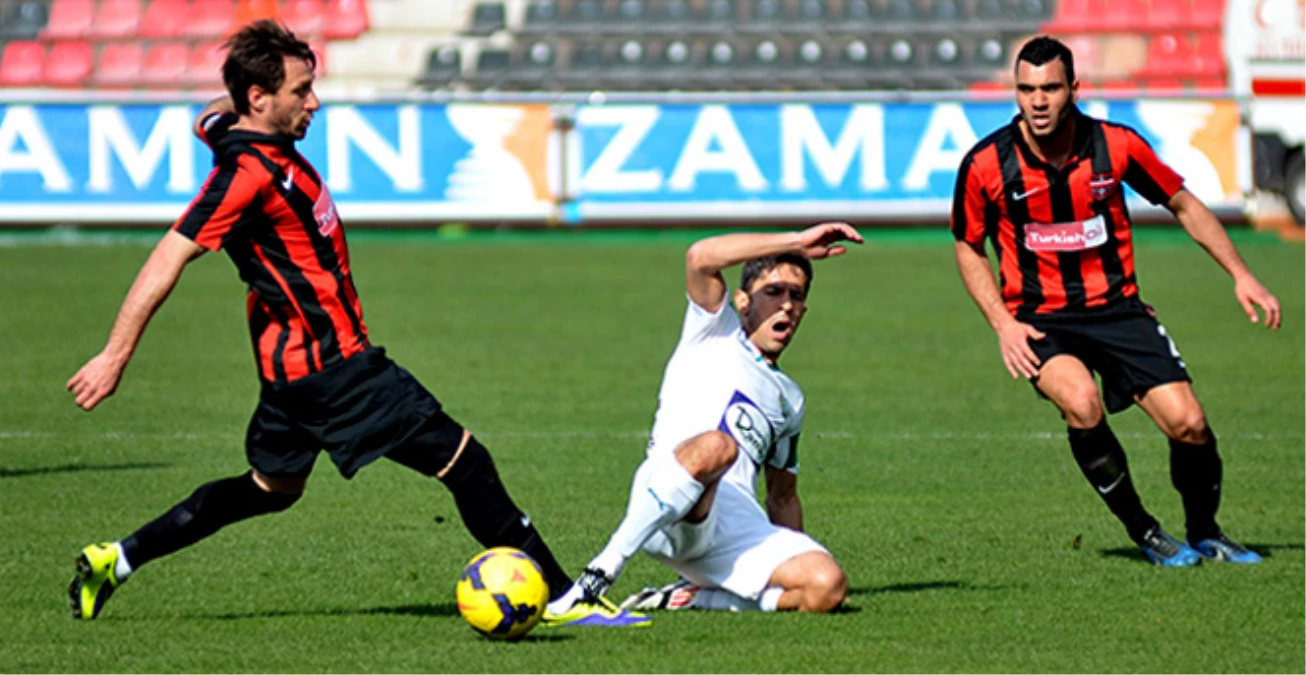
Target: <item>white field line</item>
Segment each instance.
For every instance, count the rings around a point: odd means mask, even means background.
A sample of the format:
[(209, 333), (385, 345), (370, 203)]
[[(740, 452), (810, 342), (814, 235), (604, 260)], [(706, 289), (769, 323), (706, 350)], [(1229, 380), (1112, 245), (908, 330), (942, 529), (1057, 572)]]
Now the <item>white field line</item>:
[[(808, 431), (811, 439), (856, 440), (896, 440), (911, 441), (934, 440), (982, 441), (996, 440), (1025, 441), (1065, 441), (1065, 431), (984, 432), (944, 431), (928, 432), (906, 431), (862, 432), (839, 431)], [(198, 440), (225, 436), (237, 440), (243, 433), (204, 434), (191, 432), (133, 432), (113, 431), (84, 433), (28, 430), (0, 430), (0, 441), (32, 439), (125, 440)], [(488, 431), (472, 429), (474, 433), (490, 438), (558, 439), (579, 438), (648, 439), (649, 431), (593, 430), (518, 430)], [(1258, 432), (1219, 433), (1220, 439), (1261, 441), (1276, 440), (1296, 440), (1306, 437), (1302, 434), (1270, 434)], [(1117, 437), (1125, 439), (1151, 439), (1160, 437), (1160, 431), (1144, 432), (1117, 432)]]

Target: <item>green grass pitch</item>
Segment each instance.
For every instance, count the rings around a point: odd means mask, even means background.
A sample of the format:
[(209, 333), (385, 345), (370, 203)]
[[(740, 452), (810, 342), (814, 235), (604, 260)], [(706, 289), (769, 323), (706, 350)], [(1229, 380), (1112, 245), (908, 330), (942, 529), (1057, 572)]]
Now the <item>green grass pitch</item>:
[[(660, 614), (648, 630), (538, 629), (518, 645), (478, 638), (457, 616), (452, 591), (462, 566), (477, 550), (442, 486), (383, 460), (346, 483), (323, 458), (303, 500), (287, 513), (235, 525), (190, 549), (141, 569), (92, 624), (69, 619), (64, 594), (80, 546), (124, 536), (205, 482), (245, 470), (241, 439), (258, 390), (244, 320), (243, 288), (222, 254), (198, 260), (150, 327), (117, 395), (90, 415), (76, 409), (62, 384), (103, 343), (116, 309), (155, 236), (110, 238), (111, 245), (60, 245), (14, 234), (1, 236), (0, 285), (4, 292), (0, 403), (0, 672), (1304, 672), (1304, 524), (1303, 247), (1242, 232), (1240, 250), (1286, 308), (1280, 334), (1249, 324), (1234, 301), (1229, 280), (1197, 246), (1170, 231), (1139, 232), (1140, 286), (1184, 354), (1226, 461), (1222, 525), (1268, 558), (1261, 566), (1163, 570), (1147, 565), (1076, 470), (1056, 411), (1004, 372), (994, 338), (960, 287), (946, 231), (871, 231), (867, 246), (818, 266), (808, 319), (782, 364), (804, 387), (809, 401), (799, 485), (808, 528), (844, 565), (852, 582), (847, 612), (826, 616), (703, 613)], [(478, 235), (460, 239), (353, 231), (354, 271), (373, 339), (428, 386), (493, 452), (507, 485), (570, 570), (582, 567), (620, 520), (629, 479), (643, 452), (663, 366), (675, 342), (683, 310), (683, 253), (694, 233)], [(1168, 481), (1168, 446), (1146, 418), (1134, 409), (1111, 419), (1130, 457), (1144, 502), (1174, 533), (1182, 533), (1182, 508)], [(628, 568), (613, 596), (672, 580), (671, 573), (641, 557)]]

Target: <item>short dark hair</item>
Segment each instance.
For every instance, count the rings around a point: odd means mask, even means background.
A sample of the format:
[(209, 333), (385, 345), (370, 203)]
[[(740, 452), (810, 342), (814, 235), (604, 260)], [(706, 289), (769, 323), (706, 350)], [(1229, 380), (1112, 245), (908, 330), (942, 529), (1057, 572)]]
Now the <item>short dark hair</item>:
[(225, 44), (228, 52), (222, 67), (223, 80), (226, 88), (233, 101), (236, 112), (243, 115), (249, 114), (248, 90), (253, 86), (258, 86), (269, 92), (277, 92), (285, 81), (285, 71), (284, 58), (288, 56), (307, 60), (311, 68), (316, 69), (317, 58), (309, 45), (295, 36), (290, 30), (274, 21), (265, 19), (251, 23), (230, 37)]
[(1016, 59), (1016, 67), (1022, 60), (1038, 67), (1057, 59), (1062, 61), (1069, 85), (1075, 81), (1074, 59), (1071, 50), (1063, 43), (1058, 40), (1046, 35), (1042, 35), (1031, 39), (1023, 45)]
[(777, 255), (759, 258), (748, 261), (742, 266), (740, 288), (746, 293), (751, 292), (753, 283), (766, 272), (782, 264), (790, 264), (796, 266), (804, 272), (806, 279), (804, 288), (809, 290), (813, 277), (813, 270), (810, 259), (800, 254), (794, 253), (785, 253)]

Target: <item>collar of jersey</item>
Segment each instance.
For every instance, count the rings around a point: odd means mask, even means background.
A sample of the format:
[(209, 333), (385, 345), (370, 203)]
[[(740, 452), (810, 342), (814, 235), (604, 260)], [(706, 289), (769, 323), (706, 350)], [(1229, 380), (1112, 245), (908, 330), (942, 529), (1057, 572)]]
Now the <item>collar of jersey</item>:
[(229, 130), (219, 141), (218, 145), (222, 146), (256, 144), (274, 145), (288, 149), (293, 148), (296, 141), (293, 137), (285, 135), (275, 135), (243, 130)]
[(1096, 121), (1082, 112), (1076, 104), (1071, 114), (1076, 123), (1075, 137), (1072, 141), (1072, 147), (1076, 149), (1064, 166), (1059, 169), (1048, 164), (1041, 160), (1026, 143), (1018, 125), (1023, 116), (1018, 112), (1013, 118), (1010, 125), (1014, 142), (1025, 159), (1026, 163), (1032, 167), (1056, 170), (1065, 170), (1084, 160), (1093, 157), (1092, 124)]
[(780, 368), (775, 364), (768, 362), (757, 346), (750, 340), (741, 327), (737, 333), (737, 339), (759, 364), (760, 363), (764, 365), (774, 372), (782, 372)]

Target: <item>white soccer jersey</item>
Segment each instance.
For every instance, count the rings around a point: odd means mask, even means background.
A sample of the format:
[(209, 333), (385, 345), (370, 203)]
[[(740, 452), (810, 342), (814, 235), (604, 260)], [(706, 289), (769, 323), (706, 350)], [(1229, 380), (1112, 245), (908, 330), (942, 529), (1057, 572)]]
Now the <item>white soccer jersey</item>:
[(756, 479), (760, 465), (767, 465), (798, 473), (797, 443), (804, 414), (804, 396), (798, 385), (782, 371), (767, 364), (762, 354), (744, 333), (738, 316), (728, 300), (713, 314), (689, 300), (680, 340), (666, 367), (648, 453), (672, 453), (683, 441), (713, 429), (729, 433), (738, 444), (740, 457), (723, 478), (756, 498)]

